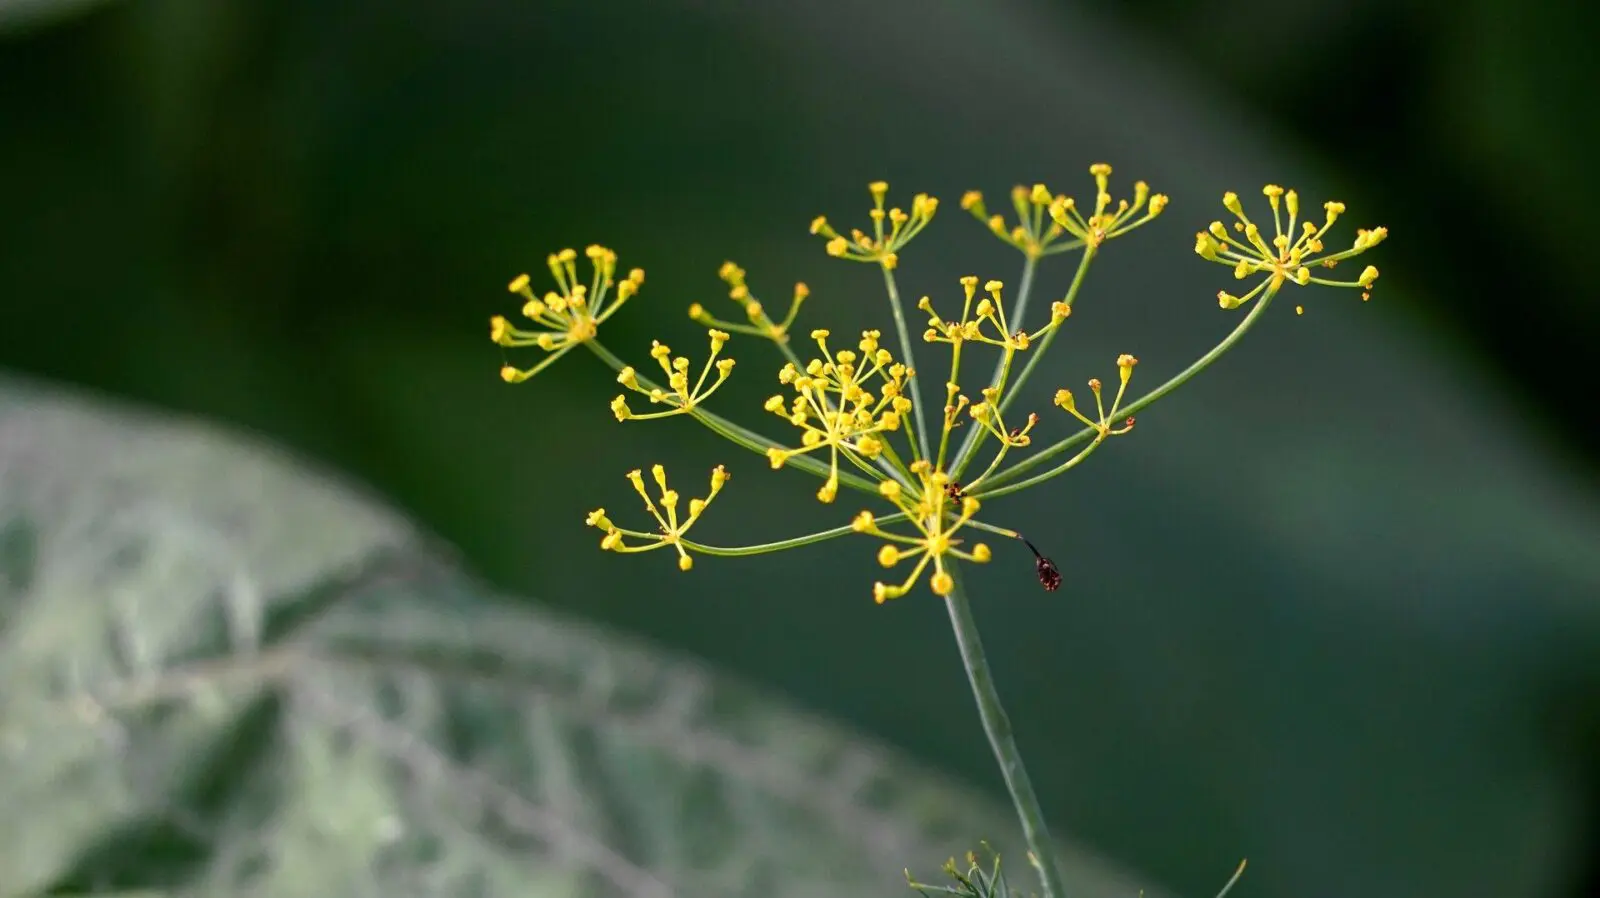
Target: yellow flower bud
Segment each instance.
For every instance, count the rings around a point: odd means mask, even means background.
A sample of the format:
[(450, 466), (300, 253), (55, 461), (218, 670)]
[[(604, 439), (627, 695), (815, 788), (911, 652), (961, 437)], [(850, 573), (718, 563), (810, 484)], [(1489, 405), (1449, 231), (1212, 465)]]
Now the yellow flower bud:
[(507, 319), (500, 315), (496, 315), (491, 318), (491, 341), (497, 344), (504, 345), (510, 340), (511, 327)]

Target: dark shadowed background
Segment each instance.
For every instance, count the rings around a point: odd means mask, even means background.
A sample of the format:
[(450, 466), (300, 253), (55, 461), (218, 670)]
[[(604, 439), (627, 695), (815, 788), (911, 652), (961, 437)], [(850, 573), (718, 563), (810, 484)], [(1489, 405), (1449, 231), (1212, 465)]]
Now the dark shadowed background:
[[(619, 425), (605, 408), (616, 389), (606, 369), (580, 352), (518, 388), (500, 383), (486, 318), (515, 308), (503, 284), (559, 248), (601, 241), (650, 274), (642, 294), (604, 330), (607, 345), (637, 361), (652, 339), (700, 347), (687, 304), (726, 305), (716, 268), (736, 259), (771, 306), (799, 279), (813, 288), (801, 324), (843, 331), (889, 324), (875, 273), (827, 258), (805, 227), (814, 215), (863, 221), (870, 179), (944, 198), (939, 218), (901, 258), (905, 293), (953, 297), (960, 274), (1015, 280), (1019, 260), (956, 208), (960, 192), (1037, 181), (1086, 199), (1090, 162), (1113, 162), (1115, 195), (1141, 177), (1173, 198), (1161, 220), (1108, 246), (1029, 401), (1043, 411), (1053, 388), (1109, 374), (1117, 352), (1140, 356), (1135, 384), (1155, 385), (1212, 345), (1237, 319), (1212, 298), (1231, 278), (1190, 251), (1226, 188), (1253, 198), (1268, 180), (1348, 203), (1347, 225), (1390, 227), (1372, 303), (1340, 290), (1292, 293), (1236, 351), (1069, 477), (994, 507), (1063, 563), (1068, 585), (1052, 596), (1037, 590), (1028, 557), (1008, 546), (970, 580), (998, 677), (1055, 827), (1177, 893), (1202, 894), (1248, 855), (1241, 895), (1579, 895), (1600, 883), (1600, 560), (1589, 377), (1568, 372), (1599, 334), (1582, 213), (1600, 200), (1577, 129), (1597, 85), (1580, 33), (1552, 3), (1308, 3), (871, 2), (221, 2), (162, 0), (49, 4), (0, 0), (0, 367), (253, 429), (363, 480), (460, 549), (467, 563), (509, 590), (705, 657), (987, 788), (999, 789), (940, 607), (923, 592), (880, 608), (870, 603), (874, 543), (847, 540), (775, 557), (703, 561), (683, 575), (663, 556), (602, 556), (582, 515), (599, 504), (632, 517), (624, 471), (658, 461), (686, 480), (724, 462), (735, 476), (701, 526), (708, 542), (777, 538), (848, 521), (858, 499), (820, 507), (802, 474), (778, 472), (683, 420)], [(753, 425), (780, 360), (737, 340), (720, 410)], [(1065, 291), (1072, 260), (1043, 269), (1044, 299)]]

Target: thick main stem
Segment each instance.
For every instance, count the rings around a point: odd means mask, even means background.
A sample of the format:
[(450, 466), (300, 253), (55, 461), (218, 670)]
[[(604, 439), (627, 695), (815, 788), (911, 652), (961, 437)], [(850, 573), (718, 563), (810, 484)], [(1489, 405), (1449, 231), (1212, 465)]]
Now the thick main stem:
[(1014, 738), (1008, 717), (1001, 703), (963, 584), (959, 569), (952, 566), (954, 588), (945, 598), (952, 626), (982, 722), (1020, 822), (1027, 845), (1040, 874), (1044, 898), (1064, 898), (1064, 889), (1053, 844), (1042, 812)]

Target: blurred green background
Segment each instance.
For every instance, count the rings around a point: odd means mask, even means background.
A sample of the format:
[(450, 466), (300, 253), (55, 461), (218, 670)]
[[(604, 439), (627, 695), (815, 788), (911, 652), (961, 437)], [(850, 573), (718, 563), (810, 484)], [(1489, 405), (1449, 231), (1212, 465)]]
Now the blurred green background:
[[(1032, 400), (1109, 369), (1117, 352), (1135, 352), (1147, 387), (1180, 369), (1233, 325), (1211, 297), (1229, 278), (1190, 253), (1192, 231), (1222, 214), (1217, 197), (1272, 181), (1349, 204), (1349, 227), (1388, 225), (1379, 290), (1365, 306), (1343, 292), (1296, 294), (1216, 369), (1140, 417), (1140, 428), (1069, 478), (995, 508), (1063, 564), (1069, 584), (1054, 596), (1038, 592), (1027, 556), (1006, 549), (971, 581), (1001, 686), (1056, 828), (1179, 892), (1201, 894), (1250, 856), (1243, 895), (1566, 895), (1600, 888), (1600, 575), (1590, 377), (1568, 372), (1599, 332), (1579, 213), (1597, 200), (1578, 126), (1596, 83), (1577, 29), (1550, 3), (1280, 3), (842, 2), (220, 2), (161, 0), (47, 4), (0, 1), (0, 367), (250, 428), (346, 472), (415, 515), (501, 586), (698, 655), (886, 739), (981, 786), (999, 789), (939, 605), (923, 596), (872, 606), (873, 544), (847, 541), (776, 557), (706, 562), (682, 576), (662, 556), (602, 557), (581, 520), (588, 508), (633, 509), (623, 471), (659, 460), (685, 480), (722, 461), (736, 476), (701, 527), (708, 542), (780, 537), (846, 521), (859, 503), (818, 506), (802, 474), (777, 473), (683, 421), (618, 426), (605, 407), (615, 388), (603, 367), (579, 354), (516, 389), (499, 382), (486, 317), (513, 309), (503, 283), (559, 247), (603, 241), (650, 279), (605, 342), (637, 360), (652, 339), (698, 346), (685, 306), (726, 304), (716, 267), (734, 258), (772, 304), (803, 278), (814, 290), (801, 322), (844, 331), (888, 322), (873, 272), (828, 259), (804, 228), (815, 214), (864, 219), (869, 179), (945, 198), (944, 212), (903, 258), (904, 291), (950, 296), (961, 273), (1015, 280), (1018, 260), (954, 207), (960, 192), (1038, 180), (1085, 198), (1090, 162), (1112, 161), (1116, 193), (1140, 177), (1174, 198), (1164, 218), (1106, 251)], [(738, 343), (721, 409), (757, 423), (777, 357)], [(1071, 260), (1044, 269), (1045, 296), (1065, 290)]]

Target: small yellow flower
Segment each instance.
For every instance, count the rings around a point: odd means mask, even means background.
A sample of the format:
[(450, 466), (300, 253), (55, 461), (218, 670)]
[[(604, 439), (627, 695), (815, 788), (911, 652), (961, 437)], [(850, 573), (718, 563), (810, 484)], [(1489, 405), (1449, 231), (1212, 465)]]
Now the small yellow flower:
[(1369, 265), (1354, 282), (1316, 278), (1311, 271), (1317, 267), (1330, 268), (1381, 243), (1388, 235), (1387, 228), (1359, 229), (1351, 247), (1338, 252), (1326, 253), (1324, 237), (1346, 208), (1342, 202), (1326, 202), (1322, 224), (1301, 220), (1298, 192), (1269, 183), (1261, 190), (1272, 208), (1274, 229), (1270, 241), (1246, 214), (1237, 193), (1225, 192), (1222, 203), (1235, 218), (1231, 233), (1220, 219), (1196, 234), (1195, 252), (1203, 258), (1232, 268), (1235, 279), (1243, 280), (1259, 274), (1266, 275), (1250, 290), (1240, 295), (1220, 290), (1217, 295), (1221, 308), (1236, 309), (1264, 292), (1274, 293), (1287, 282), (1300, 286), (1312, 284), (1368, 290), (1376, 279), (1379, 270)]
[(993, 554), (986, 544), (976, 543), (969, 550), (962, 548), (964, 540), (955, 537), (980, 509), (979, 500), (970, 497), (954, 498), (947, 473), (935, 470), (926, 460), (919, 460), (909, 467), (916, 480), (914, 494), (891, 481), (885, 481), (880, 493), (906, 515), (916, 533), (909, 535), (883, 530), (870, 512), (862, 511), (851, 523), (854, 531), (887, 540), (888, 544), (881, 546), (876, 560), (886, 569), (911, 558), (917, 562), (907, 577), (900, 584), (874, 583), (873, 599), (879, 603), (905, 595), (929, 567), (934, 569), (928, 580), (931, 591), (940, 596), (948, 595), (954, 589), (954, 579), (947, 569), (948, 559), (955, 558), (977, 563), (987, 563)]
[(868, 213), (874, 227), (871, 234), (853, 228), (848, 237), (837, 232), (823, 215), (814, 219), (810, 227), (811, 234), (826, 238), (825, 249), (829, 255), (854, 261), (874, 262), (891, 271), (898, 266), (898, 254), (932, 219), (937, 209), (938, 199), (923, 193), (914, 195), (909, 214), (898, 207), (884, 209), (888, 186), (886, 182), (877, 181), (868, 185), (875, 206)]
[(1108, 411), (1103, 402), (1101, 381), (1097, 378), (1090, 379), (1087, 384), (1096, 401), (1097, 418), (1091, 419), (1079, 410), (1073, 393), (1065, 388), (1057, 390), (1053, 400), (1055, 404), (1088, 426), (1098, 431), (1097, 441), (1110, 436), (1124, 434), (1132, 430), (1136, 421), (1131, 417), (1127, 418), (1120, 427), (1113, 427), (1112, 422), (1118, 415), (1122, 400), (1138, 360), (1130, 354), (1121, 354), (1117, 360), (1119, 375), (1119, 387)]
[(1097, 183), (1095, 210), (1086, 220), (1078, 211), (1076, 201), (1069, 196), (1053, 194), (1046, 185), (1016, 186), (1010, 191), (1017, 223), (1009, 227), (1003, 215), (989, 213), (981, 193), (971, 190), (963, 197), (962, 206), (1001, 240), (1012, 245), (1031, 258), (1065, 252), (1085, 246), (1097, 247), (1106, 240), (1138, 227), (1159, 215), (1168, 202), (1163, 194), (1150, 195), (1146, 183), (1136, 182), (1133, 202), (1122, 200), (1114, 210), (1110, 209), (1111, 198), (1106, 189), (1111, 167), (1102, 163), (1089, 168)]
[(644, 280), (643, 269), (634, 269), (619, 283), (615, 278), (617, 257), (615, 251), (593, 244), (585, 252), (594, 271), (590, 284), (581, 283), (576, 275), (576, 250), (564, 249), (548, 256), (547, 263), (558, 288), (541, 297), (534, 295), (528, 274), (517, 275), (507, 289), (525, 299), (521, 313), (537, 325), (536, 329), (525, 330), (513, 326), (507, 318), (498, 315), (491, 318), (491, 340), (502, 347), (536, 347), (550, 354), (531, 368), (520, 369), (507, 365), (502, 368), (502, 379), (512, 383), (526, 381), (575, 347), (595, 337), (599, 326), (639, 290)]
[(1065, 196), (1050, 204), (1049, 213), (1052, 220), (1083, 244), (1096, 249), (1106, 241), (1124, 234), (1147, 223), (1160, 215), (1168, 203), (1168, 198), (1163, 194), (1151, 194), (1145, 181), (1135, 181), (1133, 201), (1118, 200), (1114, 209), (1108, 188), (1112, 167), (1104, 162), (1090, 166), (1090, 172), (1096, 183), (1096, 195), (1093, 212), (1086, 217), (1081, 214), (1075, 201)]
[(740, 305), (749, 323), (743, 324), (722, 320), (712, 316), (699, 302), (689, 306), (689, 317), (700, 324), (730, 332), (747, 334), (764, 338), (781, 345), (788, 343), (790, 330), (804, 301), (810, 296), (810, 290), (804, 282), (795, 283), (787, 314), (781, 321), (775, 321), (767, 315), (762, 304), (752, 293), (746, 281), (746, 271), (731, 261), (726, 261), (719, 270), (719, 277), (729, 285), (729, 298)]
[[(669, 488), (663, 465), (652, 466), (651, 475), (659, 491), (659, 507), (646, 491), (642, 473), (639, 469), (628, 472), (627, 477), (658, 524), (657, 532), (636, 531), (618, 527), (610, 520), (603, 508), (597, 509), (586, 516), (585, 523), (605, 532), (601, 545), (602, 549), (622, 553), (636, 553), (650, 551), (670, 545), (678, 552), (678, 567), (685, 572), (692, 568), (693, 560), (686, 548), (684, 537), (730, 477), (721, 464), (712, 471), (709, 492), (704, 499), (696, 498), (689, 500), (686, 515), (680, 518), (678, 509), (680, 498), (677, 492)], [(624, 540), (628, 537), (644, 542), (630, 545)]]
[[(630, 411), (624, 395), (619, 395), (611, 402), (611, 408), (619, 421), (660, 418), (689, 412), (710, 397), (728, 378), (735, 364), (732, 358), (717, 359), (730, 336), (726, 332), (710, 329), (708, 333), (710, 340), (710, 353), (697, 379), (691, 381), (689, 373), (692, 363), (685, 357), (672, 357), (670, 347), (653, 340), (650, 355), (656, 359), (666, 377), (668, 388), (663, 389), (653, 384), (642, 383), (632, 366), (626, 366), (618, 373), (617, 382), (633, 391), (647, 396), (652, 404), (663, 404), (669, 407), (663, 411), (640, 414)], [(713, 369), (718, 373), (716, 379), (708, 386), (706, 382)]]
[(793, 389), (794, 395), (788, 403), (781, 394), (768, 399), (763, 407), (801, 430), (801, 447), (794, 449), (772, 448), (767, 453), (773, 469), (781, 468), (794, 455), (827, 449), (830, 474), (817, 494), (820, 501), (829, 503), (837, 496), (840, 455), (857, 460), (875, 458), (884, 450), (884, 442), (875, 435), (898, 430), (912, 403), (903, 393), (914, 371), (895, 361), (891, 352), (879, 344), (880, 331), (864, 330), (855, 350), (829, 350), (827, 330), (814, 330), (811, 335), (822, 353), (802, 369), (789, 362), (779, 372), (779, 382)]
[[(1032, 343), (1048, 333), (1070, 314), (1070, 307), (1058, 302), (1060, 310), (1053, 309), (1051, 322), (1032, 334), (1023, 330), (1011, 331), (1006, 315), (1002, 294), (1005, 285), (999, 280), (988, 280), (982, 287), (988, 295), (974, 303), (979, 279), (969, 275), (959, 279), (966, 295), (960, 320), (946, 321), (935, 312), (930, 297), (924, 296), (918, 301), (917, 308), (929, 315), (927, 328), (923, 334), (924, 341), (954, 344), (965, 342), (978, 342), (990, 344), (1011, 352), (1027, 350)], [(987, 323), (993, 328), (993, 335), (984, 332), (983, 326)]]

